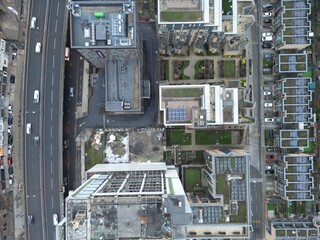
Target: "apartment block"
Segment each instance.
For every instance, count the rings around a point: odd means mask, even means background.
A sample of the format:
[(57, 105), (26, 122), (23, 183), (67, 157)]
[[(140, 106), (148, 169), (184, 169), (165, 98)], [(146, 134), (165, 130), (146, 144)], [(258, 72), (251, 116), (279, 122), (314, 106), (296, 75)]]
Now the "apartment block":
[(314, 121), (313, 113), (312, 108), (312, 96), (313, 90), (311, 90), (312, 79), (303, 77), (296, 77), (292, 78), (284, 78), (276, 82), (274, 86), (275, 106), (275, 110), (278, 114), (278, 122), (285, 123), (309, 123)]
[(160, 110), (163, 117), (163, 124), (166, 126), (191, 126), (195, 128), (205, 128), (212, 125), (231, 124), (237, 124), (239, 120), (238, 105), (238, 88), (226, 88), (222, 86), (212, 86), (208, 84), (204, 84), (202, 85), (161, 85), (159, 88), (160, 106)]
[(279, 143), (280, 148), (308, 148), (309, 146), (309, 130), (307, 129), (283, 129), (279, 131), (279, 139), (280, 145)]
[(71, 48), (75, 49), (88, 61), (94, 66), (105, 70), (105, 111), (114, 113), (129, 114), (143, 113), (143, 99), (150, 98), (150, 82), (142, 79), (143, 60), (142, 45), (137, 29), (135, 1), (123, 0), (118, 1), (112, 0), (106, 1), (75, 1), (71, 3), (70, 20), (70, 38)]
[(277, 50), (288, 49), (292, 49), (301, 50), (307, 47), (311, 44), (311, 40), (313, 36), (313, 32), (311, 30), (311, 23), (310, 19), (311, 9), (311, 0), (279, 0), (274, 9), (275, 14), (274, 17), (274, 27), (275, 31), (274, 38), (274, 45)]
[(288, 54), (278, 54), (275, 58), (275, 64), (274, 69), (275, 73), (282, 74), (303, 73), (308, 71), (308, 61), (307, 54), (303, 53), (292, 53)]
[(159, 52), (165, 54), (169, 52), (180, 54), (185, 51), (192, 45), (194, 51), (197, 53), (203, 52), (206, 43), (209, 47), (210, 51), (215, 52), (218, 47), (216, 44), (222, 42), (224, 34), (238, 34), (238, 22), (237, 9), (238, 4), (236, 0), (224, 1), (227, 3), (222, 5), (222, 1), (194, 0), (183, 0), (179, 1), (173, 0), (158, 0), (158, 20), (159, 28), (158, 32), (159, 38)]
[(313, 187), (314, 189), (313, 168), (313, 156), (301, 153), (299, 154), (289, 154), (282, 156), (276, 168), (276, 174), (277, 178), (276, 187), (276, 191), (281, 197), (287, 201), (314, 201)]

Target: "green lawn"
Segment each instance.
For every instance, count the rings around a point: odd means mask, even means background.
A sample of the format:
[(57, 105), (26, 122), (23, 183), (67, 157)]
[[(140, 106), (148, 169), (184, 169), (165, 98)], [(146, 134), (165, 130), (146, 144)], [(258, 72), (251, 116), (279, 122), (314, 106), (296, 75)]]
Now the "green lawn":
[(104, 153), (103, 152), (104, 148), (102, 147), (101, 147), (97, 150), (93, 147), (91, 145), (91, 141), (87, 142), (86, 141), (85, 147), (85, 151), (87, 155), (85, 163), (85, 169), (87, 170), (94, 166), (95, 165), (99, 163), (103, 163), (103, 157)]
[(176, 12), (164, 12), (164, 11), (160, 13), (160, 17), (161, 21), (170, 22), (185, 22), (201, 20), (199, 19), (202, 18), (202, 12), (200, 11), (194, 11)]
[(230, 3), (229, 0), (222, 0), (222, 3), (223, 15), (227, 15), (228, 12), (231, 12), (232, 15), (232, 0)]
[(302, 74), (303, 77), (312, 77), (312, 70), (311, 72), (310, 70)]
[(191, 145), (191, 133), (185, 133), (185, 130), (183, 129), (170, 129), (170, 134), (171, 144), (174, 145)]
[(183, 65), (180, 71), (181, 72), (182, 80), (190, 80), (190, 76), (188, 76), (184, 74), (184, 70), (189, 66), (190, 62), (188, 61), (182, 61), (183, 63)]
[(275, 204), (273, 203), (268, 203), (268, 210), (275, 210)]
[(304, 148), (304, 151), (303, 152), (307, 154), (311, 154), (314, 153), (315, 142), (309, 142), (309, 147), (308, 148)]
[(187, 168), (185, 171), (185, 188), (187, 192), (192, 192), (197, 185), (200, 185), (201, 177), (201, 169), (199, 168)]
[(235, 62), (234, 60), (230, 60), (228, 61), (224, 61), (224, 71), (225, 77), (235, 77)]
[(216, 190), (217, 194), (222, 194), (224, 197), (224, 203), (229, 204), (230, 198), (230, 191), (227, 180), (225, 175), (216, 175)]
[(195, 137), (196, 145), (214, 145), (218, 144), (223, 145), (230, 145), (232, 142), (232, 131), (225, 131), (205, 130), (196, 130), (195, 133)]
[(247, 219), (246, 204), (246, 202), (240, 201), (238, 201), (238, 215), (234, 215), (230, 216), (230, 222), (235, 223), (246, 223)]
[(175, 89), (171, 88), (164, 89), (162, 90), (162, 94), (163, 98), (181, 98), (188, 97), (193, 98), (191, 97), (197, 98), (195, 97), (200, 97), (204, 94), (203, 92), (203, 88), (195, 88), (189, 87), (191, 88), (179, 88)]
[(274, 146), (274, 138), (269, 137), (269, 130), (265, 130), (264, 134), (265, 136), (265, 145), (268, 146)]

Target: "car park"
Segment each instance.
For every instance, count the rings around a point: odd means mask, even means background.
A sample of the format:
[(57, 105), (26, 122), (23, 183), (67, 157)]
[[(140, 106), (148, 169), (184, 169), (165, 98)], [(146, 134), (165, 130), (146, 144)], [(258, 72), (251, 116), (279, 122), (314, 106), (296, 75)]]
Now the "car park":
[(39, 103), (39, 90), (34, 90), (34, 103)]
[(8, 147), (8, 154), (11, 155), (12, 153), (12, 146), (10, 144)]
[(35, 47), (35, 51), (36, 53), (40, 53), (41, 51), (41, 43), (39, 42), (37, 42)]
[(10, 127), (13, 123), (13, 116), (10, 114), (8, 117), (8, 124)]
[(269, 175), (273, 175), (274, 174), (274, 170), (272, 169), (270, 170), (265, 170), (265, 174)]
[(272, 48), (272, 44), (270, 43), (263, 42), (265, 43), (262, 44), (262, 48), (267, 48), (268, 49)]
[(269, 108), (273, 106), (273, 104), (271, 103), (264, 103), (264, 107)]
[(263, 10), (264, 9), (271, 10), (273, 8), (273, 4), (271, 3), (266, 3), (262, 5)]
[(272, 19), (271, 18), (267, 18), (263, 20), (263, 23), (272, 23)]
[(13, 141), (13, 136), (14, 135), (10, 134), (8, 136), (8, 145), (12, 145)]
[(12, 126), (8, 126), (8, 127), (7, 131), (9, 135), (12, 134)]
[(262, 32), (262, 37), (273, 36), (273, 33), (271, 32), (264, 32), (263, 34)]
[(27, 123), (26, 128), (26, 132), (27, 134), (31, 134), (31, 123)]
[(10, 83), (15, 83), (15, 75), (11, 75), (10, 78)]
[(8, 155), (7, 162), (8, 160), (8, 165), (12, 165), (13, 163), (12, 155)]
[(11, 114), (12, 114), (13, 110), (13, 106), (14, 105), (10, 104), (8, 106), (8, 113)]
[(11, 164), (8, 168), (8, 173), (9, 175), (13, 175), (13, 167)]
[(265, 156), (267, 157), (265, 158), (270, 159), (275, 159), (275, 154), (270, 154)]
[(272, 118), (265, 118), (265, 120), (264, 118), (265, 122), (271, 122), (269, 123), (274, 122), (274, 119)]
[(262, 16), (265, 17), (271, 17), (272, 15), (272, 13), (268, 11), (267, 12), (263, 12)]
[(267, 147), (266, 150), (268, 152), (275, 152), (275, 148), (271, 147)]

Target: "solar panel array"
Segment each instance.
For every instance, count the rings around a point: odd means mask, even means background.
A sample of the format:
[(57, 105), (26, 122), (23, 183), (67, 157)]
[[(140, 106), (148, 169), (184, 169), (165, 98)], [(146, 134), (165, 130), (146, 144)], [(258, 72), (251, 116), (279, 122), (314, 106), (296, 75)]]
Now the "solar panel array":
[(306, 2), (307, 1), (295, 1), (297, 2), (293, 2), (293, 8), (306, 8), (307, 7)]
[(307, 11), (306, 10), (302, 10), (298, 9), (300, 10), (294, 10), (293, 12), (293, 16), (296, 17), (303, 17), (307, 16)]
[[(208, 207), (203, 207), (202, 210), (202, 216), (203, 224), (208, 224), (219, 223), (221, 218), (222, 220), (223, 218), (223, 212), (221, 207), (216, 207), (210, 206)], [(193, 219), (193, 223), (199, 223), (199, 212), (197, 208), (193, 208), (193, 216), (195, 216)]]
[(246, 194), (245, 181), (233, 180), (231, 184), (231, 200), (233, 201), (237, 200), (238, 201), (245, 201), (246, 199)]
[[(223, 174), (227, 172), (227, 171), (231, 173), (232, 174), (238, 174), (245, 173), (246, 171), (246, 159), (242, 157), (238, 157), (230, 158), (226, 157), (222, 157), (220, 158), (216, 158), (215, 164), (216, 174)], [(235, 161), (234, 162), (234, 169), (231, 165), (231, 160)]]
[(171, 122), (185, 122), (187, 119), (187, 109), (185, 108), (168, 108), (168, 121)]

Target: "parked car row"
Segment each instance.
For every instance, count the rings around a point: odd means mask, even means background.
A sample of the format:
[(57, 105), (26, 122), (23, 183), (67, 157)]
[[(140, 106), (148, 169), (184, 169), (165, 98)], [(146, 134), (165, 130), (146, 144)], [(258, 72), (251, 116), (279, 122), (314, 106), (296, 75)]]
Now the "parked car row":
[(7, 157), (7, 161), (9, 166), (8, 168), (9, 180), (9, 184), (12, 185), (13, 183), (14, 176), (13, 175), (13, 156), (12, 158), (13, 152), (13, 145), (12, 147), (13, 141), (13, 106), (14, 105), (10, 104), (8, 106), (8, 127), (7, 131), (8, 135), (8, 143), (7, 152), (8, 156)]

